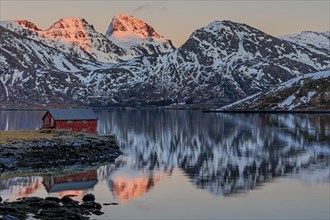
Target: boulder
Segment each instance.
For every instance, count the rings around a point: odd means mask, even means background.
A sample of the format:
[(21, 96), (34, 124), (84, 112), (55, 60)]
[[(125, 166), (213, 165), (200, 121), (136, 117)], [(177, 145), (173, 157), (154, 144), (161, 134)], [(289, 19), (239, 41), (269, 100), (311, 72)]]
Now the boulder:
[(81, 199), (85, 202), (90, 201), (95, 201), (95, 196), (92, 194), (87, 194)]

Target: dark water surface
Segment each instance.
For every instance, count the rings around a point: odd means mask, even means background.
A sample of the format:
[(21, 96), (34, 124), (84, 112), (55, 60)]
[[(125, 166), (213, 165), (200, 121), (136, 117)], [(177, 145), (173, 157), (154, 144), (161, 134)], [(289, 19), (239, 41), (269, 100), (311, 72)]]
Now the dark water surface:
[[(145, 110), (110, 110), (97, 112), (99, 119), (97, 132), (114, 134), (124, 154), (111, 163), (82, 167), (72, 167), (52, 173), (35, 173), (18, 176), (7, 174), (0, 176), (0, 194), (3, 198), (12, 200), (24, 196), (39, 196), (44, 197), (50, 195), (59, 196), (74, 194), (79, 201), (85, 193), (94, 193), (99, 203), (118, 202), (119, 206), (103, 206), (104, 215), (94, 217), (100, 219), (261, 219), (329, 219), (330, 148), (330, 114), (238, 114), (204, 113), (196, 111)], [(0, 111), (0, 130), (29, 129), (38, 129), (41, 125), (42, 111)]]

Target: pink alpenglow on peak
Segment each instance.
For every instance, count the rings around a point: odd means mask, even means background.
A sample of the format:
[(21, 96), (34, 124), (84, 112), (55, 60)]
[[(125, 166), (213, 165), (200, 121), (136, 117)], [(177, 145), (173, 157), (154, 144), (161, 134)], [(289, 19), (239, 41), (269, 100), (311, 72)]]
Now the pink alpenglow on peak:
[(40, 30), (33, 22), (26, 20), (13, 20), (13, 22), (19, 25), (28, 29), (36, 31), (40, 31)]
[(104, 62), (114, 63), (123, 59), (114, 52), (123, 53), (121, 49), (115, 45), (101, 34), (94, 29), (93, 25), (90, 25), (84, 18), (62, 18), (56, 22), (49, 28), (45, 30), (38, 29), (34, 23), (24, 20), (3, 21), (0, 25), (12, 31), (43, 43), (49, 46), (57, 49), (74, 56), (82, 58)]
[(122, 13), (118, 17), (114, 17), (111, 22), (105, 35), (108, 39), (112, 41), (117, 45), (123, 48), (128, 49), (134, 50), (138, 53), (147, 54), (165, 53), (173, 51), (174, 47), (169, 39), (167, 39), (156, 32), (153, 27), (152, 27), (144, 21)]
[(157, 39), (166, 41), (167, 39), (155, 32), (154, 28), (152, 27), (142, 20), (133, 17), (122, 13), (118, 17), (114, 17), (112, 21), (106, 34), (106, 37), (111, 37), (111, 35), (114, 35), (119, 37), (124, 35), (124, 33), (128, 33), (131, 35), (141, 39), (148, 40)]

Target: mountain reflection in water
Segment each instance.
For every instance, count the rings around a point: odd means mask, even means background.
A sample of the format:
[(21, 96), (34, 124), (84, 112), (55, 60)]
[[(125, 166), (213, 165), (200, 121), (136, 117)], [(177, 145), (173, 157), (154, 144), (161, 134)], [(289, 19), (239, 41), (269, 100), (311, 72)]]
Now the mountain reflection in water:
[[(251, 189), (258, 185), (270, 180), (274, 177), (300, 172), (300, 179), (306, 179), (311, 176), (309, 171), (322, 170), (321, 172), (314, 172), (312, 179), (319, 181), (329, 181), (330, 141), (330, 115), (300, 114), (235, 114), (203, 113), (195, 111), (134, 110), (133, 110), (131, 111), (105, 111), (99, 112), (99, 117), (106, 122), (99, 125), (99, 133), (116, 133), (117, 140), (125, 154), (134, 161), (132, 167), (136, 169), (144, 167), (150, 170), (158, 169), (162, 166), (169, 170), (178, 167), (184, 170), (196, 187), (207, 190), (214, 195), (226, 195)], [(315, 179), (315, 173), (320, 177)]]
[[(227, 196), (252, 189), (278, 176), (288, 176), (308, 183), (329, 182), (330, 173), (329, 169), (330, 153), (330, 115), (314, 114), (234, 114), (204, 113), (197, 111), (136, 110), (112, 110), (110, 111), (97, 111), (99, 119), (98, 129), (99, 133), (114, 134), (124, 154), (113, 163), (101, 166), (87, 174), (83, 172), (77, 175), (65, 174), (70, 177), (17, 177), (0, 181), (0, 194), (6, 191), (18, 194), (22, 191), (34, 193), (32, 188), (40, 187), (41, 179), (48, 192), (55, 186), (60, 188), (56, 192), (60, 193), (66, 190), (80, 192), (81, 196), (101, 182), (106, 181), (109, 189), (115, 198), (124, 203), (128, 200), (140, 197), (169, 176), (176, 167), (183, 170), (194, 186), (207, 191), (214, 195), (223, 195)], [(0, 120), (0, 128), (9, 128), (10, 120)], [(36, 128), (39, 121), (35, 120), (35, 125), (29, 125)], [(1, 118), (7, 117), (0, 111)], [(22, 123), (26, 123), (22, 117)], [(59, 180), (57, 184), (51, 184)], [(62, 191), (60, 185), (64, 187)]]

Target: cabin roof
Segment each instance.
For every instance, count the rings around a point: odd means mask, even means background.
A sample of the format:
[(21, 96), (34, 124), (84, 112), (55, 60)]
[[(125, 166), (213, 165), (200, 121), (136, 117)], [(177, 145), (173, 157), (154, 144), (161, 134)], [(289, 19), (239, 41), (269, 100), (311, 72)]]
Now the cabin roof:
[(44, 117), (48, 111), (49, 112), (55, 120), (97, 120), (97, 117), (93, 110), (89, 109), (50, 109), (45, 113)]

